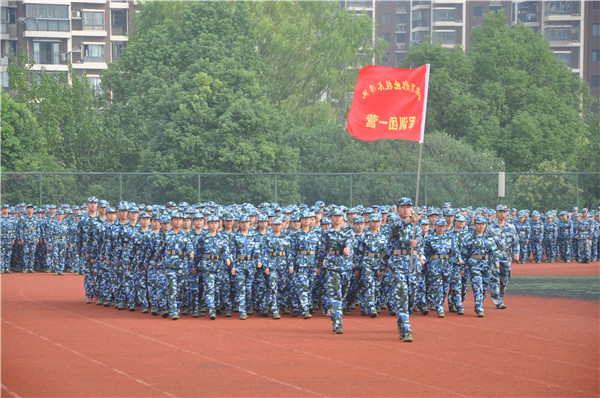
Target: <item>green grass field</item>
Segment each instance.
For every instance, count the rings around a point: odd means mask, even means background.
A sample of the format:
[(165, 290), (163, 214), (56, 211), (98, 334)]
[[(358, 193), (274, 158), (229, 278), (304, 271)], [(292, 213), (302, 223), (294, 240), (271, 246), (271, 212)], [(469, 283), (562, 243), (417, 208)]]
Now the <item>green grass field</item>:
[(533, 296), (582, 299), (585, 300), (600, 300), (600, 278), (596, 276), (523, 276), (519, 277), (511, 277), (508, 287), (509, 294)]

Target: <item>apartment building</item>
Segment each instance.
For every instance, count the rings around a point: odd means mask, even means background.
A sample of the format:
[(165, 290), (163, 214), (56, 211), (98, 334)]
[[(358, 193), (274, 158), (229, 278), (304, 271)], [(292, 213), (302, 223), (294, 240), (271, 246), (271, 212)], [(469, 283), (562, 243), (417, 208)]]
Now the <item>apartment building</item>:
[(468, 0), (457, 1), (439, 0), (406, 0), (402, 1), (372, 0), (360, 1), (342, 0), (342, 7), (366, 12), (374, 18), (375, 22), (373, 37), (383, 38), (389, 44), (380, 62), (374, 61), (381, 65), (395, 67), (405, 58), (408, 48), (428, 40), (446, 47), (459, 46), (468, 51), (472, 27), (482, 25), (484, 15), (490, 12), (502, 10), (508, 22), (514, 24), (521, 22), (536, 32), (541, 32), (548, 41), (556, 56), (578, 76), (582, 77), (589, 85), (593, 96), (600, 99), (600, 0), (554, 1), (543, 0), (533, 1), (511, 0), (474, 1)]
[(69, 60), (77, 74), (86, 74), (92, 88), (99, 90), (100, 72), (108, 68), (108, 64), (118, 59), (123, 48), (127, 45), (128, 35), (132, 27), (135, 8), (132, 0), (88, 0), (82, 1), (60, 0), (0, 0), (1, 11), (0, 56), (1, 83), (3, 88), (8, 88), (8, 74), (9, 54), (17, 54), (24, 51), (34, 62), (33, 70), (43, 70), (59, 73), (67, 72)]

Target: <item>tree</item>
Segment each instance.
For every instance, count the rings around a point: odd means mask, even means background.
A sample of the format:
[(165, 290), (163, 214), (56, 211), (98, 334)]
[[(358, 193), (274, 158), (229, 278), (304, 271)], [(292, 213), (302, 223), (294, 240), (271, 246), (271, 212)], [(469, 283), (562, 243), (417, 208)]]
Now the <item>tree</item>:
[(585, 151), (588, 140), (590, 125), (585, 116), (589, 110), (589, 93), (584, 83), (555, 57), (548, 43), (540, 33), (536, 33), (519, 22), (512, 30), (502, 13), (490, 13), (484, 17), (484, 25), (472, 29), (472, 43), (467, 54), (455, 49), (446, 49), (438, 45), (424, 44), (410, 49), (406, 61), (408, 66), (431, 62), (430, 95), (428, 102), (427, 127), (443, 131), (472, 145), (479, 150), (492, 150), (505, 160), (507, 171), (536, 171), (543, 161), (555, 159), (566, 163), (567, 168), (572, 169), (576, 167), (579, 154)]
[[(32, 147), (26, 147), (26, 151), (35, 150), (35, 146), (44, 146), (49, 156), (55, 159), (63, 169), (81, 171), (112, 170), (119, 168), (119, 158), (118, 147), (114, 146), (116, 137), (105, 129), (104, 121), (93, 96), (86, 76), (77, 75), (70, 64), (68, 73), (51, 73), (44, 71), (34, 71), (32, 61), (22, 55), (20, 62), (22, 67), (13, 62), (9, 67), (11, 93), (14, 93), (15, 100), (27, 108), (36, 121), (42, 133), (37, 137), (40, 141)], [(49, 163), (44, 170), (53, 169)]]
[(334, 2), (297, 2), (252, 2), (249, 8), (255, 27), (258, 54), (263, 61), (265, 81), (270, 83), (268, 95), (276, 106), (280, 107), (288, 113), (296, 125), (310, 126), (324, 121), (333, 120), (347, 113), (350, 103), (347, 94), (353, 92), (357, 70), (381, 50), (380, 46), (372, 46), (372, 20), (367, 14), (357, 14), (340, 7)]
[(62, 170), (58, 163), (47, 151), (47, 144), (42, 130), (38, 124), (34, 114), (24, 104), (17, 102), (1, 89), (1, 113), (2, 171), (15, 171)]

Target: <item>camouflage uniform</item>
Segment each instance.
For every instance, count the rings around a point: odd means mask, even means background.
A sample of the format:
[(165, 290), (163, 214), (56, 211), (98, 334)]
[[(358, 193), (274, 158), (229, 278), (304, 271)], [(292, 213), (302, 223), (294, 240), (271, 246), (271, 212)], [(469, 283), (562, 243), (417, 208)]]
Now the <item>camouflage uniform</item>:
[[(496, 220), (488, 225), (485, 233), (494, 239), (497, 247), (497, 257), (499, 264), (499, 268), (494, 267), (492, 270), (492, 275), (490, 279), (490, 284), (491, 296), (494, 303), (499, 309), (506, 308), (503, 302), (505, 291), (510, 279), (511, 273), (511, 266), (513, 258), (520, 250), (519, 241), (515, 226), (507, 221), (503, 227)], [(497, 209), (503, 207), (500, 204)]]
[[(293, 269), (291, 260), (290, 243), (290, 238), (281, 232), (278, 236), (271, 232), (266, 239), (263, 248), (263, 256), (265, 263), (262, 268), (266, 274), (268, 272), (267, 279), (268, 293), (267, 291), (268, 303), (268, 307), (271, 312), (274, 319), (278, 319), (280, 315), (279, 311), (280, 307), (287, 308), (288, 304), (285, 296), (287, 288), (286, 284), (288, 276)], [(282, 224), (282, 220), (276, 217), (271, 223)]]
[[(203, 276), (203, 290), (207, 308), (211, 319), (215, 319), (217, 307), (216, 305), (218, 292), (217, 287), (219, 270), (224, 267), (224, 263), (230, 256), (229, 247), (229, 243), (226, 236), (217, 232), (214, 236), (209, 231), (205, 231), (199, 237), (196, 244), (196, 255), (199, 260), (198, 265), (198, 270)], [(199, 306), (199, 299), (198, 294), (192, 296), (192, 314), (198, 314), (200, 309)], [(209, 216), (208, 221), (219, 221), (218, 216)]]
[(0, 240), (2, 255), (0, 259), (1, 263), (1, 273), (11, 273), (10, 266), (11, 268), (11, 259), (13, 246), (15, 242), (16, 236), (16, 220), (10, 215), (6, 216), (1, 216), (0, 221)]
[[(570, 262), (572, 258), (571, 247), (571, 241), (573, 238), (573, 226), (571, 221), (567, 217), (563, 220), (559, 219), (557, 227), (558, 231), (557, 241), (558, 245), (558, 257), (560, 262)], [(558, 215), (560, 216), (562, 215), (567, 216), (567, 212), (562, 212)]]
[[(254, 279), (256, 272), (257, 262), (262, 260), (261, 253), (261, 240), (253, 233), (249, 231), (246, 236), (239, 231), (233, 236), (232, 243), (232, 259), (234, 260), (236, 291), (236, 303), (239, 309), (241, 319), (247, 318), (247, 308), (251, 310), (254, 306), (252, 292)], [(247, 218), (242, 218), (239, 220), (244, 220)]]
[[(312, 289), (314, 285), (316, 264), (316, 254), (320, 240), (320, 233), (313, 229), (305, 232), (301, 228), (291, 234), (291, 249), (290, 251), (291, 257), (290, 261), (294, 269), (294, 275), (295, 295), (297, 299), (292, 301), (294, 304), (293, 309), (302, 313), (305, 318), (309, 318), (310, 311), (313, 307), (312, 296)], [(310, 213), (306, 216), (310, 217)]]
[(587, 213), (587, 209), (582, 209), (583, 218), (580, 219), (577, 225), (576, 234), (578, 242), (578, 262), (583, 263), (588, 263), (591, 261), (592, 253), (592, 244), (595, 225), (595, 221), (589, 217)]
[[(363, 309), (372, 317), (377, 317), (376, 296), (376, 290), (377, 284), (380, 279), (377, 274), (379, 267), (379, 259), (383, 256), (387, 241), (387, 236), (381, 230), (377, 232), (373, 232), (369, 229), (367, 229), (362, 240), (361, 240), (355, 255), (360, 261), (361, 279), (361, 286), (363, 290), (363, 299), (361, 302), (361, 309)], [(380, 214), (371, 214), (368, 220), (373, 221), (381, 220)]]
[[(351, 263), (347, 261), (349, 256), (342, 254), (346, 247), (351, 248), (354, 243), (354, 238), (352, 229), (343, 227), (336, 231), (333, 227), (323, 231), (317, 254), (317, 269), (324, 268), (326, 271), (325, 281), (326, 293), (329, 303), (329, 309), (334, 330), (339, 333), (343, 333), (342, 316), (343, 316), (342, 309), (343, 302), (350, 279), (351, 269)], [(343, 215), (343, 212), (337, 207), (331, 215)]]
[(22, 241), (23, 259), (23, 267), (22, 272), (34, 272), (34, 262), (36, 245), (39, 241), (39, 219), (34, 215), (30, 216), (26, 215), (19, 219), (17, 226), (17, 241)]
[[(460, 255), (458, 251), (458, 245), (454, 237), (449, 233), (444, 233), (440, 235), (436, 234), (426, 237), (423, 250), (425, 256), (428, 260), (426, 271), (431, 282), (429, 289), (429, 301), (438, 313), (439, 318), (444, 316), (444, 303), (449, 287), (451, 278), (456, 274), (453, 264), (458, 264), (460, 259)], [(436, 219), (436, 226), (440, 225), (443, 226), (447, 225), (446, 221), (442, 218)], [(461, 300), (458, 298), (453, 298), (454, 302)]]
[(557, 252), (558, 225), (558, 223), (554, 221), (554, 218), (552, 214), (547, 214), (547, 220), (544, 225), (544, 239), (543, 244), (546, 257), (546, 262), (554, 262), (556, 258)]
[[(484, 315), (484, 301), (493, 263), (497, 258), (497, 246), (493, 238), (487, 235), (478, 236), (474, 233), (468, 239), (463, 247), (463, 254), (466, 259), (464, 267), (469, 269), (472, 289), (474, 294), (475, 310), (479, 317)], [(476, 223), (484, 223), (486, 222), (482, 216), (476, 217)]]
[[(390, 232), (385, 253), (380, 263), (380, 269), (390, 268), (393, 291), (393, 295), (394, 309), (397, 315), (397, 323), (401, 338), (409, 343), (412, 339), (410, 320), (410, 312), (414, 298), (414, 294), (416, 282), (415, 275), (422, 272), (420, 260), (421, 254), (418, 249), (422, 244), (420, 226), (406, 220), (400, 219), (391, 224), (389, 228)], [(408, 205), (412, 206), (412, 200), (405, 198), (400, 198), (398, 202), (398, 206)], [(412, 248), (411, 243), (413, 236), (417, 243), (417, 248)], [(411, 259), (411, 255), (413, 270), (410, 269)]]

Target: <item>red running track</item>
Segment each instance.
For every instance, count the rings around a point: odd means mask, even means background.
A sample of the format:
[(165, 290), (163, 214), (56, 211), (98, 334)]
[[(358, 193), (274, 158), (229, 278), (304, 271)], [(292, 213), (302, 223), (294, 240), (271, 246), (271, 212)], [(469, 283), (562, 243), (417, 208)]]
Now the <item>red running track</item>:
[[(2, 297), (1, 304), (1, 377), (2, 397), (137, 397), (160, 396), (263, 397), (308, 397), (481, 396), (569, 396), (596, 397), (600, 396), (599, 335), (599, 302), (513, 296), (508, 291), (506, 310), (495, 310), (488, 296), (485, 318), (477, 318), (473, 311), (471, 294), (467, 299), (467, 315), (450, 314), (439, 320), (435, 314), (412, 316), (414, 343), (399, 341), (394, 317), (384, 314), (376, 319), (362, 317), (356, 312), (344, 318), (344, 335), (332, 334), (330, 320), (319, 314), (309, 320), (284, 316), (280, 321), (252, 316), (246, 321), (221, 316), (216, 319), (183, 317), (177, 321), (85, 304), (83, 298), (83, 277), (71, 275), (59, 277), (48, 274), (13, 274), (1, 276)], [(513, 273), (520, 276), (542, 264), (517, 264)]]

